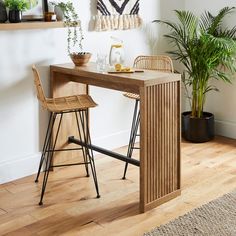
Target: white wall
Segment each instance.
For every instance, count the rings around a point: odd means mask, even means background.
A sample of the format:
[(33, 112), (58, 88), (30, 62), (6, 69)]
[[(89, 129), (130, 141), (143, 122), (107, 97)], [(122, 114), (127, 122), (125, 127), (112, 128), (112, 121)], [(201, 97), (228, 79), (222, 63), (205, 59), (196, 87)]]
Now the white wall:
[[(38, 65), (42, 76), (45, 89), (48, 90), (48, 85), (49, 74), (48, 65), (58, 63), (70, 62), (66, 50), (66, 29), (49, 29), (42, 30), (0, 31), (0, 183), (6, 182), (24, 176), (35, 173), (39, 160), (41, 147), (47, 121), (47, 114), (39, 106), (35, 95), (30, 67), (34, 63)], [(93, 62), (96, 58), (96, 53), (102, 51), (108, 54), (111, 42), (110, 36), (120, 37), (124, 42), (126, 53), (126, 63), (131, 64), (136, 55), (154, 53), (164, 53), (168, 46), (163, 38), (159, 37), (163, 32), (159, 28), (149, 23), (154, 19), (174, 19), (173, 9), (189, 9), (199, 14), (205, 10), (216, 12), (225, 5), (235, 6), (235, 0), (209, 0), (200, 5), (198, 0), (175, 1), (169, 0), (164, 1), (158, 0), (151, 0), (141, 1), (141, 16), (144, 21), (144, 28), (126, 31), (94, 32), (88, 29), (91, 15), (95, 13), (95, 0), (75, 0), (83, 27), (85, 38), (83, 43), (85, 50), (93, 52)], [(108, 148), (113, 148), (127, 144), (133, 105), (132, 101), (124, 98), (119, 92), (92, 87), (91, 94), (100, 106), (92, 111), (91, 127), (93, 139), (97, 145), (101, 145)], [(209, 95), (206, 109), (212, 112), (217, 116), (217, 133), (230, 137), (236, 138), (236, 82), (229, 86), (218, 81), (217, 85), (222, 92)], [(225, 23), (231, 25), (235, 24), (235, 14)], [(157, 36), (157, 44), (155, 42)]]
[[(62, 63), (70, 61), (67, 55), (66, 48), (66, 29), (47, 29), (40, 30), (0, 31), (0, 183), (5, 182), (31, 174), (36, 172), (40, 155), (41, 147), (47, 121), (47, 115), (39, 106), (35, 95), (31, 70), (31, 66), (34, 62), (39, 68), (42, 76), (45, 89), (48, 90), (49, 72), (48, 65), (58, 63)], [(84, 31), (85, 39), (83, 43), (85, 50), (93, 52), (93, 56), (92, 60), (95, 60), (96, 53), (102, 51), (108, 53), (111, 44), (110, 35), (115, 36), (120, 38), (124, 41), (126, 53), (126, 60), (127, 64), (131, 64), (136, 55), (152, 53), (148, 44), (150, 36), (147, 29), (146, 24), (154, 19), (171, 17), (171, 9), (179, 8), (183, 6), (184, 0), (178, 1), (178, 4), (172, 1), (151, 0), (141, 1), (141, 10), (140, 14), (144, 21), (144, 28), (135, 30), (110, 32), (101, 32), (99, 33), (88, 30), (91, 14), (95, 14), (95, 0), (75, 0), (82, 23)], [(127, 144), (132, 112), (133, 103), (124, 97), (118, 92), (92, 87), (91, 92), (92, 96), (99, 105), (99, 107), (93, 110), (91, 122), (92, 126), (92, 136), (96, 144), (109, 148), (113, 148)], [(158, 51), (164, 51), (164, 47), (162, 43), (158, 43)]]
[[(215, 114), (216, 122), (216, 133), (222, 135), (236, 139), (236, 80), (234, 80), (232, 84), (226, 84), (222, 82), (217, 81), (213, 83), (220, 89), (220, 92), (212, 92), (208, 94), (205, 110), (209, 111)], [(204, 4), (200, 4), (199, 0), (185, 0), (185, 9), (190, 10), (199, 15), (206, 10), (211, 12), (215, 14), (222, 8), (226, 6), (236, 6), (236, 0), (210, 0), (204, 1)], [(227, 18), (224, 24), (230, 27), (234, 26), (236, 21), (236, 11), (234, 14)], [(236, 76), (233, 77), (236, 79)]]

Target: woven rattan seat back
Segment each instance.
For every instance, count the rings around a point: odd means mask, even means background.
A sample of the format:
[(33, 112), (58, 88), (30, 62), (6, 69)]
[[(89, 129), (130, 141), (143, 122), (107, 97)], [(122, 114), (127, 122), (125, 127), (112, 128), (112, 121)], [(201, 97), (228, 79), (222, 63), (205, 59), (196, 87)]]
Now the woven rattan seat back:
[(80, 109), (84, 109), (91, 108), (97, 106), (97, 105), (89, 95), (85, 94), (76, 95), (60, 97), (56, 98), (46, 98), (43, 89), (39, 73), (35, 66), (33, 64), (32, 68), (34, 76), (34, 81), (37, 92), (37, 97), (44, 109), (46, 109), (52, 112), (59, 112), (72, 111)]
[(172, 59), (168, 56), (162, 55), (155, 55), (153, 56), (139, 56), (135, 59), (134, 63), (134, 67), (137, 68), (142, 69), (153, 70), (157, 70), (159, 71), (172, 73), (174, 72)]
[(37, 93), (37, 97), (44, 109), (47, 109), (46, 97), (45, 96), (42, 85), (40, 78), (39, 73), (34, 64), (32, 67), (34, 78), (34, 82), (36, 89)]

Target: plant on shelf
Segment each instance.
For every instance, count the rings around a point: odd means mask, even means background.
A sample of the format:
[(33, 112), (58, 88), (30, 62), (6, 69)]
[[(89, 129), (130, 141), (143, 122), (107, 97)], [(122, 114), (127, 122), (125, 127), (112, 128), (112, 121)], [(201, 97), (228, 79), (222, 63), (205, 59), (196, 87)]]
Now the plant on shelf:
[[(51, 4), (58, 8), (60, 8), (63, 15), (62, 20), (63, 18), (64, 24), (67, 28), (67, 51), (72, 60), (75, 64), (79, 65), (87, 63), (91, 56), (91, 53), (85, 52), (83, 52), (82, 40), (84, 39), (82, 29), (78, 15), (75, 10), (73, 3), (70, 1), (66, 2), (51, 2)], [(76, 51), (73, 50), (76, 48)]]
[(29, 2), (25, 0), (5, 0), (5, 5), (9, 10), (9, 21), (12, 23), (16, 23), (21, 22), (22, 16), (22, 11), (29, 9)]
[(207, 11), (199, 17), (195, 16), (191, 11), (175, 11), (179, 22), (164, 21), (158, 20), (154, 21), (165, 25), (170, 28), (170, 33), (164, 35), (174, 47), (174, 49), (168, 52), (177, 60), (184, 65), (183, 80), (186, 90), (187, 97), (190, 102), (191, 112), (186, 112), (182, 113), (182, 132), (184, 137), (188, 140), (195, 142), (204, 142), (214, 138), (214, 115), (203, 111), (207, 93), (213, 90), (218, 91), (218, 89), (210, 83), (212, 79), (221, 80), (230, 83), (236, 70), (236, 64), (235, 60), (236, 52), (236, 26), (229, 28), (225, 27), (222, 23), (225, 17), (229, 15), (234, 11), (234, 7), (226, 7), (221, 9), (216, 16)]

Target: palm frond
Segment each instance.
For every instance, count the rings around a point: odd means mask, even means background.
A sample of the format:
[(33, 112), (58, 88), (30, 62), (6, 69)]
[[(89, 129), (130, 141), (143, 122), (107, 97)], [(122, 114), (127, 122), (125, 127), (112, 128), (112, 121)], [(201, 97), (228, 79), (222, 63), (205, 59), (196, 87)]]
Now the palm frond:
[(206, 98), (206, 94), (210, 91), (219, 91), (216, 87), (209, 85), (209, 80), (214, 79), (221, 80), (228, 83), (231, 83), (233, 78), (232, 74), (236, 72), (236, 25), (231, 29), (222, 26), (222, 22), (225, 16), (231, 13), (236, 8), (232, 7), (226, 7), (221, 9), (217, 15), (213, 16), (209, 11), (201, 15), (200, 19), (192, 13), (188, 11), (182, 11), (176, 10), (175, 12), (178, 20), (175, 22), (156, 20), (155, 22), (166, 25), (171, 31), (163, 36), (170, 42), (173, 47), (168, 53), (175, 59), (184, 65), (185, 69), (182, 78), (188, 99), (191, 99), (190, 103), (192, 108), (192, 114), (201, 117)]
[(216, 87), (212, 85), (208, 85), (204, 91), (204, 94), (209, 93), (207, 92), (214, 91), (219, 92), (219, 89)]
[(177, 16), (182, 25), (181, 24), (181, 29), (182, 27), (185, 34), (189, 39), (193, 39), (196, 35), (197, 31), (197, 27), (199, 19), (192, 13), (188, 11), (183, 11), (175, 10)]
[(236, 40), (236, 26), (235, 26), (231, 29), (227, 29), (229, 28), (223, 29), (219, 29), (218, 32), (218, 37), (223, 37), (230, 38), (234, 40)]
[(204, 32), (207, 32), (210, 27), (211, 27), (213, 20), (214, 17), (213, 16), (209, 11), (205, 11), (200, 17), (199, 25), (201, 30)]
[(227, 15), (232, 13), (232, 11), (236, 8), (234, 7), (225, 7), (221, 9), (217, 15), (212, 18), (212, 16), (210, 16), (212, 22), (211, 23), (207, 30), (207, 33), (214, 35), (216, 34), (218, 30), (221, 26), (223, 20)]

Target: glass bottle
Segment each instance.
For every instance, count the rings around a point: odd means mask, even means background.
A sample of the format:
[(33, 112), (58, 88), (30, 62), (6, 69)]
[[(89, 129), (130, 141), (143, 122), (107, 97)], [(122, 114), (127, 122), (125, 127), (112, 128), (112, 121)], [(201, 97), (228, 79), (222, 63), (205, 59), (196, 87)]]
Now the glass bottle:
[(111, 47), (109, 57), (109, 62), (110, 66), (114, 66), (116, 64), (123, 64), (125, 60), (125, 54), (123, 45), (123, 41), (119, 39), (112, 37), (111, 37), (115, 42), (115, 43), (111, 45)]

